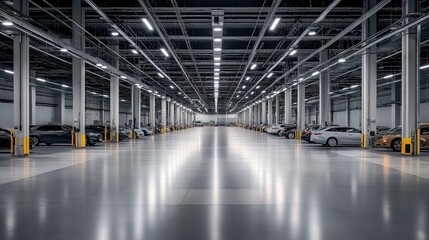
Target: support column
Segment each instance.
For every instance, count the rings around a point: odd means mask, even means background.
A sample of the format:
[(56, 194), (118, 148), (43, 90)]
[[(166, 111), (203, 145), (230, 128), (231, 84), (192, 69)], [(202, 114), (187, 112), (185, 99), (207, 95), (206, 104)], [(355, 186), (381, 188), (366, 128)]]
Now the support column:
[[(330, 124), (331, 124), (332, 121), (330, 117), (331, 115), (330, 91), (330, 74), (329, 69), (326, 70), (320, 73), (319, 80), (319, 117), (318, 115), (319, 124), (323, 125)], [(320, 53), (320, 62), (325, 62), (329, 58), (328, 54), (328, 50), (325, 50)]]
[[(373, 46), (364, 51), (362, 57), (362, 118), (361, 122), (362, 128), (362, 143), (361, 141), (362, 148), (370, 148), (372, 144), (372, 136), (374, 136), (376, 131), (376, 117), (377, 95), (377, 47)], [(377, 32), (377, 19), (375, 14), (363, 23), (362, 36), (363, 40), (365, 40)], [(367, 11), (376, 5), (377, 1), (375, 0), (365, 0), (364, 5), (365, 11)]]
[(306, 121), (307, 125), (310, 125), (311, 123), (311, 106), (307, 106), (306, 109)]
[(29, 104), (30, 110), (30, 124), (28, 125), (37, 125), (36, 106), (37, 97), (36, 96), (36, 86), (30, 86), (30, 106)]
[(401, 88), (400, 83), (394, 83), (390, 86), (392, 86), (391, 91), (391, 126), (392, 128), (400, 125), (401, 123), (401, 107), (400, 103), (401, 99)]
[(292, 97), (291, 88), (288, 87), (284, 92), (285, 92), (285, 106), (284, 112), (285, 110), (285, 116), (284, 123), (287, 124), (291, 124), (292, 122)]
[(296, 139), (301, 139), (301, 134), (305, 129), (305, 84), (298, 84), (297, 91), (297, 130)]
[(170, 120), (169, 122), (171, 127), (172, 125), (174, 129), (175, 125), (175, 105), (172, 100), (171, 102), (170, 100), (170, 115), (169, 113)]
[(278, 125), (280, 124), (280, 109), (279, 100), (279, 96), (277, 93), (276, 97), (275, 108), (275, 124)]
[(136, 129), (141, 129), (141, 89), (134, 85), (132, 87), (132, 108), (133, 124), (133, 128)]
[(57, 105), (55, 109), (55, 122), (58, 124), (65, 124), (65, 92), (60, 92), (60, 94), (55, 98), (57, 99), (56, 101)]
[(257, 107), (256, 111), (257, 125), (260, 125), (261, 123), (261, 104), (256, 104), (256, 109)]
[(267, 118), (268, 124), (269, 125), (271, 126), (273, 123), (273, 114), (272, 109), (273, 111), (272, 102), (272, 98), (270, 98), (267, 100), (268, 104), (268, 114)]
[[(410, 28), (402, 33), (402, 132), (401, 153), (405, 155), (420, 155), (420, 135), (419, 116), (420, 84), (419, 77), (420, 55), (420, 42), (421, 26)], [(420, 11), (419, 6), (419, 0), (403, 0), (403, 16), (406, 20), (403, 24), (407, 24), (412, 21), (418, 16)]]
[[(14, 150), (14, 154), (17, 156), (27, 156), (30, 151), (29, 128), (30, 119), (29, 118), (30, 114), (29, 109), (29, 68), (29, 39), (28, 35), (22, 32), (16, 31), (16, 32), (13, 38), (14, 50), (13, 56), (14, 72), (14, 128), (16, 139), (16, 144)], [(28, 15), (28, 1), (22, 0), (14, 0), (14, 6), (17, 11), (25, 15)]]
[(253, 107), (251, 107), (253, 106), (249, 107), (249, 124), (253, 124), (254, 121), (253, 116), (254, 115), (253, 112)]
[(150, 95), (150, 116), (149, 114), (150, 127), (154, 129), (155, 131), (156, 125), (156, 119), (155, 102), (156, 100), (155, 95), (151, 94)]
[[(111, 132), (113, 139), (114, 142), (119, 142), (120, 139), (119, 134), (119, 82), (119, 78), (115, 76), (112, 75), (110, 78), (110, 114)], [(112, 66), (116, 68), (120, 67), (119, 66), (119, 59), (115, 57), (112, 62)], [(111, 47), (115, 52), (119, 52), (119, 43), (115, 42)]]
[(267, 105), (266, 100), (263, 100), (261, 104), (262, 105), (261, 108), (262, 108), (261, 115), (261, 120), (263, 125), (267, 124)]
[(167, 128), (167, 102), (165, 98), (166, 97), (162, 98), (161, 107), (161, 118), (162, 126), (161, 133), (165, 133)]
[(175, 107), (176, 113), (175, 113), (176, 115), (175, 122), (176, 130), (180, 125), (180, 106), (177, 104)]
[[(76, 132), (74, 138), (75, 143), (75, 147), (79, 148), (83, 148), (86, 146), (85, 123), (85, 61), (82, 59), (77, 57), (73, 57), (72, 61), (73, 91), (73, 126)], [(84, 19), (83, 12), (80, 0), (73, 0), (73, 10), (72, 12), (74, 24), (73, 25), (73, 45), (76, 49), (84, 51), (85, 46), (84, 45), (85, 41), (84, 37), (84, 33), (80, 27), (84, 28)]]
[(346, 117), (345, 116), (346, 122), (346, 126), (350, 126), (350, 98), (347, 97), (345, 101), (345, 107), (346, 107), (345, 111)]

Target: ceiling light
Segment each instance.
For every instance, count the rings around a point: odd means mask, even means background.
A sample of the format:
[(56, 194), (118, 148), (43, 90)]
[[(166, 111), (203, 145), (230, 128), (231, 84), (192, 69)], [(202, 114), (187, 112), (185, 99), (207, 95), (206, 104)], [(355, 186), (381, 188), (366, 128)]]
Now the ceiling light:
[(140, 86), (140, 84), (138, 83), (133, 84), (136, 86)]
[(214, 71), (217, 72), (221, 70), (219, 68), (215, 68)]
[(9, 70), (4, 70), (4, 72), (10, 74), (14, 74), (14, 72)]
[(250, 69), (253, 70), (257, 67), (257, 64), (253, 64)]
[(158, 91), (155, 90), (154, 93), (157, 94), (158, 94)]
[(96, 95), (98, 94), (95, 92), (91, 92), (91, 94)]
[(335, 92), (331, 92), (329, 94), (331, 95)]
[(143, 23), (144, 23), (149, 30), (152, 31), (154, 30), (152, 26), (146, 18), (142, 18)]
[(214, 42), (221, 42), (223, 40), (220, 38), (214, 38)]
[(164, 78), (164, 75), (158, 72), (158, 74), (157, 72), (158, 76), (161, 76), (159, 77)]
[(425, 65), (424, 65), (420, 67), (421, 71), (423, 69), (425, 69), (429, 68), (429, 64)]
[(252, 95), (255, 93), (252, 91), (251, 94)]
[(214, 76), (219, 76), (219, 73), (214, 73)]
[(61, 52), (68, 52), (68, 50), (64, 48), (60, 49)]
[(319, 74), (321, 72), (317, 71), (313, 73), (312, 72), (312, 76), (315, 76)]
[(69, 86), (64, 84), (60, 85), (65, 88), (69, 88)]
[(304, 80), (304, 78), (299, 78), (298, 81), (300, 81), (300, 82)]
[(340, 63), (343, 63), (347, 61), (345, 60), (347, 59), (341, 58), (337, 61)]
[(256, 86), (256, 89), (259, 89), (260, 87), (261, 86)]
[(222, 28), (220, 27), (216, 27), (212, 29), (214, 30), (212, 31), (220, 32), (218, 31), (222, 31)]
[(122, 79), (127, 79), (127, 77), (125, 76), (121, 76)]
[(281, 19), (282, 18), (275, 18), (270, 28), (270, 31), (273, 31), (277, 26)]
[(112, 34), (110, 35), (115, 36), (119, 36), (119, 33), (115, 31), (114, 31), (110, 33)]
[(46, 80), (41, 78), (36, 78), (36, 80), (42, 82), (46, 82)]
[(178, 92), (179, 95), (181, 95), (181, 92)]
[(150, 93), (154, 92), (153, 91), (149, 89), (150, 90), (146, 90)]
[(219, 77), (214, 77), (215, 80), (219, 80)]
[(235, 96), (238, 98), (239, 98), (239, 95)]
[(349, 87), (353, 89), (354, 88), (360, 87), (359, 86), (359, 85), (353, 85)]
[(243, 84), (242, 89), (245, 89), (246, 87), (246, 85), (244, 85)]
[(309, 37), (310, 36), (313, 36), (317, 34), (316, 31), (312, 30), (308, 32)]
[(174, 86), (172, 85), (168, 86), (172, 89), (174, 89)]
[(217, 48), (219, 47), (215, 48), (214, 47), (214, 51), (221, 51), (223, 49), (221, 48)]
[(250, 79), (250, 77), (246, 77), (246, 81), (249, 81)]
[(167, 51), (163, 48), (160, 48), (160, 50), (163, 54), (165, 57), (169, 57), (169, 55)]
[(248, 99), (248, 96), (246, 96), (245, 99)]
[(122, 98), (121, 102), (125, 102), (127, 100), (123, 99)]
[(220, 61), (222, 59), (219, 57), (214, 57), (214, 61)]
[(267, 78), (271, 78), (272, 77), (274, 73), (272, 71), (267, 77)]
[(108, 98), (110, 96), (106, 95), (103, 95), (103, 97)]
[(291, 51), (289, 55), (292, 56), (296, 54), (297, 52), (297, 50), (295, 49)]
[(266, 93), (265, 89), (264, 91), (263, 89), (262, 93)]
[(97, 63), (96, 65), (97, 67), (101, 67), (104, 66), (100, 63)]
[(386, 79), (391, 78), (395, 75), (388, 75), (382, 78)]
[(2, 25), (7, 26), (11, 26), (14, 24), (12, 22), (8, 21), (4, 21), (2, 24)]
[(138, 51), (134, 49), (132, 51), (133, 54), (138, 54)]
[(107, 69), (107, 66), (103, 65), (102, 68), (103, 69)]
[(215, 62), (214, 65), (219, 66), (221, 64), (219, 62)]

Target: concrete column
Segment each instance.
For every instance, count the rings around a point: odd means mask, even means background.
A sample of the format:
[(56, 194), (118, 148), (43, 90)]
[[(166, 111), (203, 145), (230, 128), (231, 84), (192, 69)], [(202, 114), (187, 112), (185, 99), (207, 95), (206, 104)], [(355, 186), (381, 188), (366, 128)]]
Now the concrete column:
[(37, 125), (36, 110), (36, 99), (37, 101), (36, 92), (36, 86), (30, 86), (30, 103), (29, 108), (30, 106), (30, 125)]
[(346, 107), (345, 111), (346, 115), (346, 126), (350, 126), (350, 98), (346, 98), (345, 103), (345, 107)]
[[(326, 70), (320, 73), (319, 79), (319, 114), (318, 119), (320, 124), (323, 125), (326, 123), (330, 124), (332, 120), (330, 119), (331, 113), (330, 92), (330, 76), (329, 69)], [(324, 61), (328, 60), (329, 56), (328, 55), (328, 50), (325, 50), (320, 53), (320, 62), (324, 62)]]
[(254, 121), (253, 116), (254, 115), (253, 111), (253, 107), (251, 107), (253, 106), (249, 107), (249, 124), (253, 124)]
[(394, 83), (390, 86), (392, 86), (391, 91), (391, 126), (389, 127), (395, 127), (400, 125), (401, 123), (401, 107), (400, 103), (401, 99), (401, 90), (400, 83)]
[(101, 124), (105, 124), (106, 123), (105, 116), (105, 103), (104, 98), (100, 98), (100, 103), (101, 107), (100, 114), (100, 120)]
[[(73, 126), (76, 130), (75, 139), (75, 147), (79, 148), (83, 148), (86, 146), (85, 123), (85, 93), (86, 95), (85, 86), (85, 61), (82, 59), (77, 57), (73, 57), (72, 62), (73, 92)], [(84, 51), (85, 47), (85, 40), (84, 33), (80, 27), (84, 27), (84, 16), (80, 0), (73, 0), (73, 7), (72, 12), (73, 20), (75, 24), (73, 24), (73, 30), (72, 34), (73, 46), (78, 49)]]
[(175, 107), (176, 112), (176, 116), (175, 121), (176, 123), (175, 124), (176, 128), (180, 126), (180, 107), (181, 106), (177, 105)]
[(161, 115), (162, 129), (162, 133), (165, 133), (167, 128), (167, 102), (165, 96), (163, 99), (162, 97), (161, 104)]
[(275, 108), (275, 124), (278, 125), (280, 124), (280, 111), (279, 98), (279, 94), (276, 95)]
[(273, 110), (272, 112), (273, 108), (272, 103), (273, 103), (272, 98), (270, 98), (267, 100), (268, 104), (268, 112), (267, 119), (268, 125), (272, 125), (273, 123)]
[[(14, 153), (17, 156), (26, 156), (30, 153), (29, 126), (30, 121), (29, 117), (30, 115), (29, 108), (29, 67), (29, 39), (28, 35), (22, 32), (16, 31), (16, 32), (13, 38), (14, 50), (13, 54), (14, 80), (14, 129), (16, 137), (16, 143)], [(22, 0), (15, 0), (14, 5), (15, 9), (25, 15), (28, 15), (28, 1)]]
[(141, 89), (134, 85), (132, 87), (132, 108), (133, 124), (133, 128), (140, 129), (141, 127)]
[(285, 107), (284, 112), (285, 110), (285, 116), (284, 123), (287, 124), (291, 124), (292, 122), (292, 97), (291, 88), (287, 88), (284, 92), (285, 92)]
[[(420, 44), (421, 26), (410, 28), (402, 33), (402, 132), (401, 153), (405, 155), (420, 155), (420, 132), (419, 119), (420, 83), (419, 79), (420, 53)], [(406, 20), (403, 24), (407, 24), (419, 16), (419, 0), (403, 0), (403, 16)]]
[(307, 125), (310, 125), (311, 123), (311, 114), (312, 106), (307, 106), (306, 109), (306, 121)]
[(296, 138), (299, 139), (301, 138), (301, 134), (305, 129), (305, 85), (303, 84), (298, 84), (297, 91), (297, 131)]
[[(113, 137), (113, 141), (118, 142), (119, 142), (119, 100), (120, 102), (119, 95), (119, 78), (115, 76), (111, 76), (110, 79), (110, 117), (111, 129), (111, 133)], [(120, 67), (119, 66), (119, 60), (118, 58), (114, 58), (112, 62), (112, 66), (116, 68)], [(119, 52), (119, 44), (120, 43), (116, 42), (111, 47), (115, 52)]]
[(156, 124), (156, 113), (155, 106), (156, 100), (155, 95), (151, 94), (150, 95), (150, 111), (149, 116), (150, 124), (151, 128), (154, 128), (155, 130)]
[(169, 123), (174, 127), (175, 127), (175, 105), (171, 100), (170, 103), (170, 113), (169, 115), (170, 119)]
[(258, 126), (261, 122), (261, 106), (260, 104), (256, 104), (255, 106), (256, 110), (256, 123)]
[[(373, 46), (363, 52), (362, 59), (362, 118), (361, 122), (362, 126), (362, 148), (371, 148), (371, 135), (375, 134), (376, 128), (376, 117), (377, 95), (377, 47)], [(377, 19), (375, 14), (362, 24), (362, 39), (365, 40), (377, 32)], [(364, 5), (365, 11), (367, 11), (377, 4), (377, 0), (365, 0)]]
[(60, 94), (56, 97), (56, 101), (57, 105), (55, 109), (55, 122), (59, 124), (65, 124), (65, 92), (60, 92)]
[(262, 124), (267, 124), (267, 104), (265, 99), (264, 99), (261, 104), (261, 118)]

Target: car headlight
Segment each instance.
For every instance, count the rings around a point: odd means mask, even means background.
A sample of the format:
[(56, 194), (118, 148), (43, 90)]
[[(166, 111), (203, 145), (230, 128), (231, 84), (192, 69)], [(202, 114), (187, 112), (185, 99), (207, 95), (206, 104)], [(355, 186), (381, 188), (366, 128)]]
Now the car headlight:
[(387, 139), (384, 139), (382, 140), (384, 144), (385, 143), (387, 142)]

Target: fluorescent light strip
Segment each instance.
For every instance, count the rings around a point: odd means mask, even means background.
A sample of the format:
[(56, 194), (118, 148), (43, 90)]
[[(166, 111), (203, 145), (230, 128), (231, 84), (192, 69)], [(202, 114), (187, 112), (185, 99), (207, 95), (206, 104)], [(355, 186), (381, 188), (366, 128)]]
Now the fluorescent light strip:
[(257, 67), (257, 64), (253, 64), (250, 69), (253, 70)]
[(272, 24), (270, 28), (270, 31), (273, 31), (277, 26), (281, 19), (282, 18), (275, 18), (275, 19)]
[(159, 77), (164, 78), (164, 75), (158, 72), (158, 74), (157, 72), (158, 76), (161, 76)]
[(154, 30), (152, 26), (146, 18), (142, 18), (143, 23), (144, 23), (149, 30), (152, 31)]
[(169, 57), (169, 55), (167, 51), (163, 48), (160, 49), (163, 54), (165, 57)]

